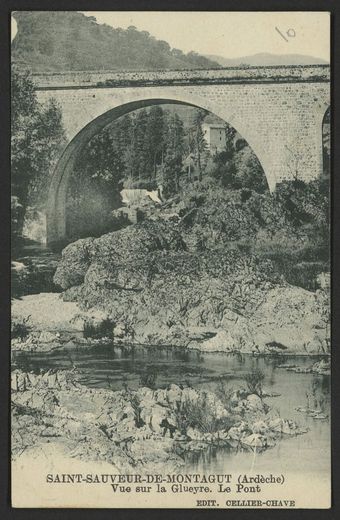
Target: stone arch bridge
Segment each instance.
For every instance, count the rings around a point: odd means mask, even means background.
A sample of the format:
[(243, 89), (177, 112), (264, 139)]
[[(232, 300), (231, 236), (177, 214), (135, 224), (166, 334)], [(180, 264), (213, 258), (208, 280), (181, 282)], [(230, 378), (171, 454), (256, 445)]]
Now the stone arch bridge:
[(193, 106), (205, 109), (220, 117), (234, 127), (250, 145), (257, 156), (265, 172), (270, 190), (274, 190), (277, 183), (285, 179), (291, 179), (295, 176), (307, 181), (317, 178), (323, 171), (322, 121), (330, 103), (330, 81), (328, 65), (307, 66), (259, 67), (207, 70), (128, 72), (75, 72), (34, 75), (38, 100), (42, 103), (53, 97), (61, 105), (68, 143), (55, 169), (50, 186), (47, 216), (47, 242), (51, 245), (67, 242), (66, 223), (66, 200), (68, 184), (78, 158), (87, 142), (96, 134), (115, 119), (136, 109), (156, 104), (175, 103)]

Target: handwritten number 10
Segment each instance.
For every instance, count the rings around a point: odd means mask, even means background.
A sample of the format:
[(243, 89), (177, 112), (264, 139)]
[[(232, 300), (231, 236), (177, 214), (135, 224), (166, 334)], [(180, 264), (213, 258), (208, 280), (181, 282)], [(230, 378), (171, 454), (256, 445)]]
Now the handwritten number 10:
[(294, 38), (296, 35), (296, 33), (294, 29), (293, 28), (289, 28), (286, 32), (282, 32), (279, 28), (275, 26), (275, 29), (286, 42), (290, 41), (287, 39), (290, 38)]

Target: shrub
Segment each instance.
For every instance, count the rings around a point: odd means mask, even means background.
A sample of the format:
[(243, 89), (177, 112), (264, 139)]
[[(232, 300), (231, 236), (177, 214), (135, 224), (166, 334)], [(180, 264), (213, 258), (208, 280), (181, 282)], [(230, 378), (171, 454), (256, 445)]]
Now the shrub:
[(226, 384), (226, 382), (221, 380), (216, 386), (215, 391), (216, 394), (228, 411), (231, 408), (230, 403), (231, 397), (235, 391), (234, 388), (230, 387)]
[(188, 428), (192, 427), (203, 433), (212, 433), (221, 430), (228, 429), (234, 424), (230, 416), (218, 418), (212, 413), (211, 406), (207, 399), (206, 395), (202, 394), (197, 400), (192, 400), (188, 399), (180, 403), (175, 411), (177, 426), (182, 435), (186, 433)]
[(11, 224), (13, 239), (17, 239), (21, 232), (21, 223), (23, 222), (24, 214), (24, 209), (17, 196), (11, 196)]
[(259, 193), (265, 193), (268, 189), (267, 180), (261, 165), (255, 154), (249, 146), (246, 146), (237, 152), (233, 159), (233, 163), (235, 170), (235, 174), (233, 180), (233, 188), (240, 189), (244, 188), (253, 190)]
[(145, 424), (144, 422), (141, 418), (141, 413), (142, 409), (140, 405), (140, 400), (137, 394), (134, 394), (128, 391), (129, 395), (129, 400), (132, 407), (134, 411), (135, 417), (135, 421), (136, 425), (139, 429), (141, 427)]
[(244, 377), (248, 389), (251, 394), (256, 394), (260, 397), (262, 397), (262, 384), (265, 378), (264, 374), (262, 370), (258, 368), (255, 368), (249, 373)]
[(109, 319), (106, 319), (98, 324), (90, 322), (84, 322), (84, 329), (83, 333), (85, 338), (98, 338), (107, 337), (112, 338), (113, 334), (114, 323)]
[(220, 182), (223, 187), (234, 187), (234, 181), (237, 171), (234, 163), (230, 161), (225, 164), (221, 163), (222, 162), (217, 162), (214, 168), (211, 173), (212, 177)]
[(153, 389), (154, 389), (156, 385), (156, 381), (158, 376), (155, 370), (151, 368), (148, 368), (146, 372), (141, 374), (140, 379), (140, 386), (147, 387)]
[(18, 320), (17, 319), (13, 319), (11, 325), (11, 337), (14, 338), (19, 338), (21, 341), (27, 337), (29, 333), (30, 329), (28, 325), (27, 324), (29, 320), (30, 316), (30, 314), (28, 317), (22, 318)]

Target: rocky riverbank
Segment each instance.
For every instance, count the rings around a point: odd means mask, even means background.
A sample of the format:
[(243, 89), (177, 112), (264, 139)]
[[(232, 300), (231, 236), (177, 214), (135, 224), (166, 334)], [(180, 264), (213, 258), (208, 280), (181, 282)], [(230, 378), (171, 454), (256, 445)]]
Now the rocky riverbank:
[(105, 235), (97, 239), (82, 239), (68, 246), (64, 251), (54, 279), (64, 290), (63, 297), (65, 301), (79, 302), (82, 309), (98, 308), (107, 313), (107, 319), (113, 323), (112, 335), (118, 341), (130, 344), (176, 345), (208, 351), (235, 351), (266, 353), (329, 354), (329, 293), (322, 288), (312, 291), (288, 284), (275, 270), (271, 261), (252, 253), (246, 253), (238, 248), (224, 248), (199, 253), (187, 250), (181, 239), (181, 235), (170, 226), (170, 232), (164, 223), (148, 222)]
[(280, 365), (276, 368), (286, 369), (284, 370), (291, 371), (297, 373), (310, 373), (329, 376), (331, 371), (331, 363), (329, 358), (327, 359), (323, 359), (319, 361), (314, 363), (308, 367), (302, 367), (298, 365), (289, 363)]
[[(182, 193), (158, 207), (143, 221), (97, 238), (89, 238), (76, 241), (65, 248), (54, 277), (54, 283), (62, 288), (64, 301), (79, 303), (83, 310), (94, 308), (104, 311), (113, 324), (113, 336), (117, 341), (128, 343), (183, 346), (206, 351), (235, 351), (262, 353), (326, 354), (330, 349), (329, 332), (329, 286), (326, 273), (321, 274), (327, 267), (327, 245), (325, 241), (326, 213), (323, 206), (325, 197), (310, 185), (298, 189), (294, 186), (282, 186), (275, 195), (254, 193), (250, 190), (234, 190), (222, 189), (210, 182), (207, 186), (186, 187)], [(315, 228), (305, 222), (315, 222)]]
[[(259, 354), (330, 354), (329, 273), (325, 272), (327, 251), (324, 243), (316, 243), (310, 225), (303, 225), (313, 219), (325, 226), (323, 209), (318, 207), (321, 197), (297, 189), (272, 196), (243, 190), (223, 190), (210, 187), (204, 190), (201, 185), (200, 192), (190, 189), (159, 207), (143, 221), (95, 238), (80, 239), (64, 248), (54, 276), (54, 284), (63, 294), (40, 294), (24, 296), (13, 301), (14, 347), (22, 350), (30, 337), (32, 348), (39, 349), (41, 344), (53, 346), (51, 332), (62, 336), (73, 343), (90, 344), (100, 339), (121, 344), (175, 346), (209, 352), (241, 352)], [(51, 342), (44, 341), (48, 331)], [(21, 332), (26, 329), (26, 340)], [(60, 338), (55, 337), (57, 347)]]
[(19, 457), (23, 452), (52, 442), (62, 445), (67, 455), (80, 459), (113, 463), (120, 471), (129, 472), (134, 471), (149, 472), (167, 469), (172, 472), (184, 464), (185, 452), (203, 450), (212, 445), (226, 445), (233, 449), (263, 451), (275, 445), (284, 436), (293, 436), (305, 433), (295, 422), (278, 416), (257, 394), (245, 389), (231, 391), (222, 384), (214, 391), (198, 390), (190, 387), (182, 388), (175, 384), (158, 390), (143, 386), (134, 391), (126, 387), (120, 391), (88, 388), (78, 383), (75, 371), (57, 370), (38, 374), (14, 370), (12, 374), (12, 449), (14, 458)]
[[(57, 293), (44, 293), (26, 296), (12, 301), (12, 350), (35, 351), (47, 351), (63, 347), (85, 347), (99, 344), (176, 346), (208, 352), (239, 352), (266, 355), (279, 355), (302, 354), (309, 355), (330, 354), (326, 333), (326, 323), (323, 323), (317, 310), (322, 304), (322, 292), (316, 295), (302, 289), (291, 287), (271, 289), (262, 303), (249, 319), (225, 309), (220, 323), (199, 325), (187, 321), (178, 326), (170, 326), (156, 316), (146, 316), (145, 309), (141, 309), (143, 320), (139, 319), (134, 327), (132, 314), (115, 322), (110, 313), (96, 308), (84, 309), (75, 302), (63, 301), (62, 295)], [(164, 317), (164, 310), (160, 309), (159, 314)]]

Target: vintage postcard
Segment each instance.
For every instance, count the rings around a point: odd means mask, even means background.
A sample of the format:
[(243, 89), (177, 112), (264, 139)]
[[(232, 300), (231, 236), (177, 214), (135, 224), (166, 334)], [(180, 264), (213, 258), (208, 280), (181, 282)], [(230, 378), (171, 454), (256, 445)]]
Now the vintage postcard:
[(11, 52), (12, 319), (11, 328), (11, 393), (12, 505), (16, 507), (276, 509), (325, 508), (331, 507), (330, 384), (331, 339), (330, 334), (330, 14), (326, 12), (138, 12), (12, 11)]

